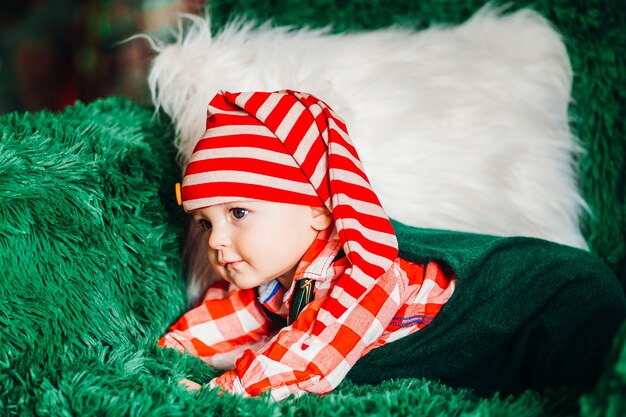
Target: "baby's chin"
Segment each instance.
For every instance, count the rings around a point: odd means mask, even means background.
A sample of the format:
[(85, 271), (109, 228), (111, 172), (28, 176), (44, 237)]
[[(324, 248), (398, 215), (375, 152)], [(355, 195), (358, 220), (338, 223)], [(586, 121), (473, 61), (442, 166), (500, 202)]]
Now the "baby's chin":
[(259, 280), (251, 279), (244, 277), (237, 277), (233, 278), (233, 277), (226, 276), (224, 279), (234, 285), (238, 288), (244, 290), (255, 288), (263, 284)]
[(241, 289), (246, 289), (255, 288), (262, 284), (263, 280), (257, 277), (253, 276), (248, 273), (237, 271), (230, 272), (221, 265), (216, 267), (216, 269), (221, 278), (234, 285)]

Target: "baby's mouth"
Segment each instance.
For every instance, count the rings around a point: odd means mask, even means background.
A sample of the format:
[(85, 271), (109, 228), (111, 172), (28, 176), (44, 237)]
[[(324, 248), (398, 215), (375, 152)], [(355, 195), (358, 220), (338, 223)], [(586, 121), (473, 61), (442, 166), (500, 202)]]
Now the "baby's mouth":
[(244, 261), (240, 260), (237, 260), (239, 261), (220, 261), (220, 265), (226, 269), (229, 269), (234, 268), (241, 264)]

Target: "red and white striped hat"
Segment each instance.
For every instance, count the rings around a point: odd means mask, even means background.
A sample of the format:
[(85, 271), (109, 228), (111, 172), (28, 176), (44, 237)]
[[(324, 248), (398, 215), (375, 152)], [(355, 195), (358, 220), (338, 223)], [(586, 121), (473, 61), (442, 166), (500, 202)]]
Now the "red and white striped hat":
[(335, 289), (337, 305), (325, 307), (336, 319), (373, 285), (374, 281), (391, 267), (398, 254), (397, 241), (392, 226), (370, 184), (343, 122), (327, 104), (309, 94), (288, 90), (273, 92), (251, 92), (233, 93), (222, 91), (213, 98), (209, 105), (205, 133), (196, 145), (184, 175), (182, 187), (182, 203), (185, 210), (190, 211), (222, 203), (250, 200), (258, 200), (316, 206), (326, 206), (331, 213), (345, 253), (352, 265), (351, 271), (339, 280)]

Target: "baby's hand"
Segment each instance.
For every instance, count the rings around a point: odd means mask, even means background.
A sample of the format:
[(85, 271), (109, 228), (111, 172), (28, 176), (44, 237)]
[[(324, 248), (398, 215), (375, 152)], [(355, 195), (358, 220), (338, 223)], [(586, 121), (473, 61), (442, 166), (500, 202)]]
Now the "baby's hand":
[(187, 388), (187, 390), (192, 391), (201, 389), (202, 387), (201, 385), (188, 379), (184, 378), (179, 382)]

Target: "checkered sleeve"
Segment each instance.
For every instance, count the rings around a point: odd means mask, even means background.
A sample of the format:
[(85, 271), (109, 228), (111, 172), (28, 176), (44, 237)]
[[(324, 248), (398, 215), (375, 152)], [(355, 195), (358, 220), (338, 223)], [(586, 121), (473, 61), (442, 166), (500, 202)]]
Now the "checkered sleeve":
[[(398, 266), (394, 266), (373, 283), (370, 289), (348, 307), (338, 320), (321, 306), (337, 302), (340, 291), (346, 291), (336, 285), (326, 297), (316, 297), (304, 310), (292, 325), (284, 328), (260, 351), (246, 350), (236, 361), (234, 369), (213, 380), (212, 385), (234, 393), (255, 396), (269, 390), (274, 400), (281, 400), (292, 394), (312, 393), (323, 394), (330, 392), (340, 383), (368, 346), (379, 339), (399, 308), (405, 283), (401, 278)], [(316, 336), (313, 332), (313, 327), (322, 324), (323, 330)]]
[(172, 348), (182, 351), (187, 351), (192, 354), (199, 357), (209, 365), (223, 369), (233, 368), (234, 358), (247, 348), (258, 348), (267, 342), (273, 334), (273, 325), (264, 312), (256, 297), (254, 289), (242, 290), (221, 280), (209, 288), (201, 304), (183, 315), (158, 342), (158, 346)]

